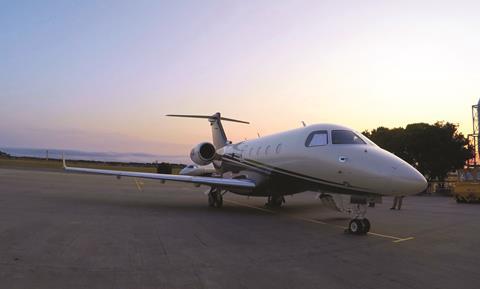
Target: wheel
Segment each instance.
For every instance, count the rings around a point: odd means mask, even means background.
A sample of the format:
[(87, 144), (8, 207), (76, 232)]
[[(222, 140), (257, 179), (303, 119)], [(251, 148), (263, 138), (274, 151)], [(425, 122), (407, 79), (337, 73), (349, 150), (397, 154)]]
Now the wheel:
[(273, 199), (274, 200), (273, 196), (268, 196), (267, 199), (267, 201), (264, 206), (267, 208), (273, 208), (275, 207), (274, 203)]
[(215, 199), (213, 193), (210, 192), (208, 195), (208, 203), (209, 207), (215, 207)]
[(284, 202), (284, 198), (282, 197), (274, 197), (272, 201), (273, 201), (273, 205), (278, 208), (280, 208)]
[(357, 219), (352, 219), (349, 224), (349, 228), (348, 228), (350, 233), (357, 234), (362, 234), (364, 230), (363, 224), (362, 221), (361, 221)]
[(223, 205), (223, 198), (221, 194), (219, 193), (217, 193), (215, 199), (215, 207), (217, 208), (221, 208)]
[(280, 208), (285, 201), (284, 197), (282, 196), (269, 196), (265, 205), (266, 207), (271, 208)]
[(371, 226), (369, 220), (365, 218), (362, 220), (363, 224), (363, 230), (365, 234), (369, 232)]
[(208, 194), (208, 203), (210, 207), (212, 207), (219, 208), (223, 206), (223, 197), (221, 193), (221, 190), (216, 189), (212, 189)]

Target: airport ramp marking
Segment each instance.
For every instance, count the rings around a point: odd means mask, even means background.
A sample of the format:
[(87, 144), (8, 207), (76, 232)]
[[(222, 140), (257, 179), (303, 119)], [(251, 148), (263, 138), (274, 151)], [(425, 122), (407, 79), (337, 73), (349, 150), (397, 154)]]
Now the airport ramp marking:
[(140, 181), (136, 178), (134, 178), (134, 181), (136, 185), (138, 191), (141, 192), (143, 191), (143, 187), (144, 183)]
[(393, 241), (394, 243), (398, 243), (411, 240), (416, 239), (413, 237), (409, 237), (405, 238)]
[[(280, 213), (276, 211), (260, 207), (247, 204), (240, 202), (229, 200), (224, 200), (225, 202), (245, 207), (258, 210), (264, 212), (275, 214), (288, 217), (294, 219), (312, 223), (329, 226), (346, 230), (348, 227), (333, 224), (313, 219), (309, 218), (301, 217), (289, 214)], [(389, 235), (372, 232), (368, 232), (367, 235), (383, 238), (393, 240), (392, 243), (398, 243), (415, 239), (414, 237), (407, 237), (403, 238)]]

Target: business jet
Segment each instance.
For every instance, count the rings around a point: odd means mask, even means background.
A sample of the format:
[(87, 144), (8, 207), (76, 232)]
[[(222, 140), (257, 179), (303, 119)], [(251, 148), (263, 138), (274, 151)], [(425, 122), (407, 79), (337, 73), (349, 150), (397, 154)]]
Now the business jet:
[(347, 127), (334, 124), (315, 124), (255, 139), (234, 143), (228, 141), (221, 121), (227, 121), (248, 124), (244, 121), (222, 117), (220, 112), (210, 116), (200, 115), (166, 115), (172, 117), (200, 118), (209, 120), (212, 132), (212, 142), (203, 142), (195, 146), (190, 153), (191, 161), (200, 166), (212, 164), (216, 172), (211, 177), (185, 174), (177, 175), (119, 171), (72, 167), (67, 166), (64, 159), (63, 164), (66, 171), (98, 174), (159, 180), (163, 183), (169, 181), (192, 183), (198, 186), (202, 185), (209, 186), (208, 199), (209, 206), (218, 208), (222, 207), (224, 193), (229, 192), (246, 196), (267, 197), (266, 205), (270, 207), (280, 207), (285, 201), (284, 196), (309, 191), (316, 191), (324, 204), (336, 210), (350, 213), (352, 217), (347, 230), (355, 234), (366, 234), (370, 229), (370, 221), (365, 217), (368, 203), (381, 201), (381, 196), (403, 196), (419, 193), (426, 189), (427, 183), (423, 175), (405, 161), (379, 147), (363, 135)]
[(178, 173), (181, 175), (200, 176), (212, 176), (212, 175), (216, 174), (217, 170), (214, 168), (209, 168), (204, 166), (200, 166), (193, 164), (191, 164), (186, 166)]

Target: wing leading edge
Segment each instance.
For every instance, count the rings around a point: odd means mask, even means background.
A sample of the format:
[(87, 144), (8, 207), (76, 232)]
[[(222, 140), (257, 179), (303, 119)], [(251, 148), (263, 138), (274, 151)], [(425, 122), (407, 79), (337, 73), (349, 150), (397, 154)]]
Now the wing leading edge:
[(234, 179), (207, 177), (200, 177), (184, 175), (172, 175), (166, 174), (146, 173), (126, 171), (107, 170), (73, 167), (68, 167), (66, 164), (65, 159), (63, 159), (63, 166), (65, 171), (84, 173), (91, 174), (110, 175), (120, 177), (129, 177), (151, 179), (166, 181), (182, 182), (221, 188), (230, 189), (252, 190), (256, 187), (253, 181), (244, 179), (240, 180)]

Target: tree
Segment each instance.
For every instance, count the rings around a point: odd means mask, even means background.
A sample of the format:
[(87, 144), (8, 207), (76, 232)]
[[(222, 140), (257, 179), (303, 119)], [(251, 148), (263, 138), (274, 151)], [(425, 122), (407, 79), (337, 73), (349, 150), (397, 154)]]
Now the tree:
[(369, 131), (365, 131), (362, 133), (373, 141), (379, 146), (388, 151), (393, 153), (399, 157), (407, 161), (408, 155), (406, 151), (405, 142), (405, 128), (397, 128), (389, 129), (384, 127), (380, 127), (375, 129), (370, 132)]
[(364, 132), (364, 134), (381, 147), (393, 153), (406, 161), (415, 167), (430, 180), (435, 180), (444, 181), (449, 171), (463, 168), (467, 160), (471, 159), (474, 155), (473, 147), (469, 144), (468, 139), (458, 132), (457, 125), (447, 122), (438, 122), (432, 125), (424, 123), (409, 124), (404, 128), (397, 128), (391, 129), (380, 127), (371, 131)]

